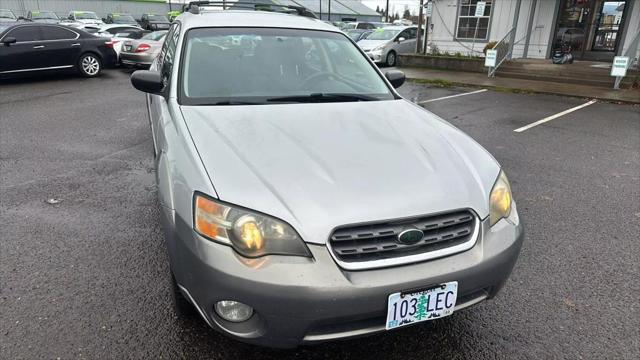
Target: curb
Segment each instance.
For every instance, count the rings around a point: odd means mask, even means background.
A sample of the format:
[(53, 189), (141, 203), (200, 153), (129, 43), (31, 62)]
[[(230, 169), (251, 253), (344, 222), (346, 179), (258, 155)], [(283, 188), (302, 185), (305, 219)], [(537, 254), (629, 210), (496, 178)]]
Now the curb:
[(638, 101), (613, 98), (604, 96), (591, 96), (591, 97), (569, 93), (549, 91), (534, 90), (514, 87), (491, 85), (477, 84), (457, 82), (439, 78), (428, 79), (407, 77), (407, 81), (417, 83), (441, 85), (455, 86), (477, 88), (484, 88), (500, 92), (506, 92), (524, 94), (540, 94), (562, 96), (585, 99), (596, 99), (602, 101), (621, 104), (640, 105), (640, 90), (639, 95)]

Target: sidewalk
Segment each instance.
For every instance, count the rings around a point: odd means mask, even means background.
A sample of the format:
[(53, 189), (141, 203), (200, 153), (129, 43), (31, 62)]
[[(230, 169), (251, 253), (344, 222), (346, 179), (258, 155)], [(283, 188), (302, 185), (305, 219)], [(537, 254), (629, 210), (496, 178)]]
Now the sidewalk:
[(593, 86), (551, 82), (500, 77), (489, 78), (486, 74), (469, 72), (451, 71), (422, 68), (399, 67), (398, 69), (404, 72), (408, 80), (420, 81), (438, 83), (444, 83), (454, 85), (479, 87), (518, 92), (527, 92), (569, 96), (603, 100), (607, 101), (640, 104), (640, 89), (630, 89), (616, 90)]

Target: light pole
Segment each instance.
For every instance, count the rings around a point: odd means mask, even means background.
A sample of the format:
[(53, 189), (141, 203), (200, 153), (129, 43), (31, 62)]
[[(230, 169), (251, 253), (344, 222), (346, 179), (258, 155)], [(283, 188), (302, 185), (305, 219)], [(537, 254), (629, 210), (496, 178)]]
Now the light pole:
[(418, 18), (418, 29), (416, 39), (416, 48), (415, 53), (420, 54), (421, 52), (421, 47), (422, 43), (421, 40), (421, 36), (423, 21), (423, 10), (424, 0), (420, 0), (420, 4)]
[(385, 22), (389, 23), (389, 0), (386, 0), (385, 16), (386, 18)]
[(331, 0), (328, 0), (328, 21), (331, 21)]

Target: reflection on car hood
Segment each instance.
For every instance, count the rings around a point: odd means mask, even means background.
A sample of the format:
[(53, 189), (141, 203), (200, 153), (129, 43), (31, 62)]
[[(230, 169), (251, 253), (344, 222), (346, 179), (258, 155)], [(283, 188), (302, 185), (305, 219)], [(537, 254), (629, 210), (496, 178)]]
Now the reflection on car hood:
[(365, 39), (360, 41), (359, 40), (358, 44), (363, 50), (367, 51), (372, 49), (383, 44), (385, 44), (389, 42), (389, 40), (373, 40)]
[(307, 242), (324, 244), (334, 226), (426, 214), (462, 208), (473, 208), (482, 219), (488, 215), (488, 195), (499, 172), (499, 165), (485, 150), (467, 136), (436, 116), (405, 100), (311, 104), (295, 104), (232, 106), (182, 106), (181, 109), (190, 133), (220, 199), (276, 216), (292, 224)]

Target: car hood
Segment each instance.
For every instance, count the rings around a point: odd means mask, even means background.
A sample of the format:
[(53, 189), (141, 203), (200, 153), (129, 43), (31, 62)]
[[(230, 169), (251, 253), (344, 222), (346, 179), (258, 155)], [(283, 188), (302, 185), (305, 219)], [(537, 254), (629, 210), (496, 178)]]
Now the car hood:
[(414, 216), (471, 207), (482, 219), (488, 215), (488, 195), (499, 173), (499, 166), (492, 156), (473, 140), (433, 114), (405, 100), (368, 102), (237, 106), (182, 106), (181, 110), (201, 159), (221, 200), (273, 215), (290, 223), (308, 243), (324, 244), (333, 228), (341, 225)]
[(89, 24), (94, 25), (104, 25), (104, 22), (100, 21), (102, 20), (86, 19), (79, 19), (75, 21), (77, 22), (85, 25)]
[(364, 51), (368, 51), (371, 50), (376, 47), (389, 42), (389, 40), (371, 40), (366, 39), (359, 41), (358, 44)]

